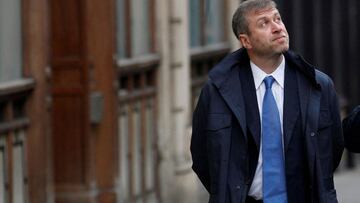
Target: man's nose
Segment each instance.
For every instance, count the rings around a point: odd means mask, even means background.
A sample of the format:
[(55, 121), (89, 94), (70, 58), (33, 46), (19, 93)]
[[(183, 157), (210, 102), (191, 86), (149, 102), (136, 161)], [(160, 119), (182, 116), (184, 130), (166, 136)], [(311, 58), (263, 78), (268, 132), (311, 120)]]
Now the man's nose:
[(278, 32), (282, 30), (282, 25), (283, 24), (279, 23), (272, 21), (272, 32)]

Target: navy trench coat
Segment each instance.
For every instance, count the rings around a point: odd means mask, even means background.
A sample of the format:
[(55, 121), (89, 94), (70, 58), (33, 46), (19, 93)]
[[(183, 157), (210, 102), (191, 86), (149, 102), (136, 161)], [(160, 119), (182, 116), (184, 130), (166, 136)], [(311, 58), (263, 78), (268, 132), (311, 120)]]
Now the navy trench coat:
[[(203, 88), (193, 115), (193, 129), (190, 149), (193, 161), (193, 169), (210, 195), (210, 203), (244, 203), (253, 179), (254, 169), (249, 168), (249, 161), (259, 157), (252, 157), (249, 153), (248, 123), (244, 101), (245, 96), (242, 91), (239, 73), (240, 69), (248, 66), (249, 59), (245, 49), (239, 49), (229, 55), (213, 68), (209, 75), (209, 80)], [(336, 203), (337, 199), (333, 181), (333, 172), (337, 167), (340, 161), (344, 146), (337, 97), (331, 79), (323, 73), (317, 70), (295, 53), (289, 51), (284, 54), (286, 63), (295, 70), (299, 97), (299, 110), (301, 129), (297, 129), (291, 124), (284, 126), (284, 132), (290, 135), (284, 138), (286, 147), (292, 145), (291, 138), (291, 132), (298, 131), (302, 132), (305, 145), (305, 155), (307, 162), (307, 171), (310, 181), (308, 187), (311, 192), (311, 202), (328, 203)], [(291, 108), (287, 108), (285, 102), (284, 111), (292, 116)], [(289, 198), (289, 203), (296, 199), (296, 196)], [(254, 137), (258, 145), (260, 137)]]

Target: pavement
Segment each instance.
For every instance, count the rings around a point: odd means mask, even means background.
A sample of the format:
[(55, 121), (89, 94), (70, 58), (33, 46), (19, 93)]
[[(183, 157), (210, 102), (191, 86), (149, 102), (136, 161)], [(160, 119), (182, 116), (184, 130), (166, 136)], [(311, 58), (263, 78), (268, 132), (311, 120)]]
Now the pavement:
[(337, 191), (337, 195), (338, 197), (339, 203), (360, 203), (360, 155), (355, 156), (356, 163), (356, 167), (351, 169), (346, 168), (344, 163), (340, 166), (339, 170), (335, 173), (334, 179), (335, 187)]
[(339, 203), (359, 203), (360, 201), (360, 167), (357, 167), (357, 169), (349, 170), (337, 173), (334, 178), (335, 182), (335, 187), (337, 191), (337, 195), (338, 197)]

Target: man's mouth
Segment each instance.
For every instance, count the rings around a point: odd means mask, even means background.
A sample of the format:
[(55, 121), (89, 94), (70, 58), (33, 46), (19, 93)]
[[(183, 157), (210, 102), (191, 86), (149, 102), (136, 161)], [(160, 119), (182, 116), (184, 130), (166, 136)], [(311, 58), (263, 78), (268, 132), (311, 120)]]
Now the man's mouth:
[(287, 37), (285, 36), (281, 36), (274, 38), (273, 41), (276, 41), (281, 39), (285, 39)]

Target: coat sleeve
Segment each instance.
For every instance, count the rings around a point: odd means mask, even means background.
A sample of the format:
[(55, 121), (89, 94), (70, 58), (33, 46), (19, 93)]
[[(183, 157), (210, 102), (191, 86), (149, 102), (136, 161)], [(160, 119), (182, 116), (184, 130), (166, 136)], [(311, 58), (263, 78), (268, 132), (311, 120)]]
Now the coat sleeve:
[(204, 88), (202, 92), (201, 92), (199, 100), (193, 114), (191, 143), (190, 147), (192, 158), (193, 163), (192, 167), (193, 169), (208, 192), (210, 191), (210, 178), (208, 165), (207, 142), (206, 130), (205, 129), (207, 121), (207, 104), (208, 98), (205, 93)]
[(333, 151), (333, 170), (335, 170), (338, 166), (340, 162), (344, 148), (344, 140), (343, 136), (342, 129), (340, 114), (340, 110), (338, 102), (338, 98), (332, 81), (330, 79), (329, 86), (330, 106), (332, 119), (333, 121), (332, 129)]
[(360, 153), (360, 105), (359, 105), (352, 111), (350, 115), (343, 120), (343, 129), (345, 141), (345, 146), (349, 151), (354, 152)]

